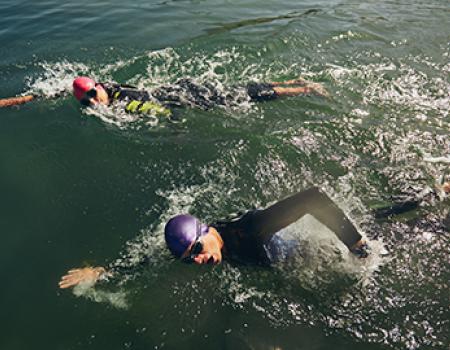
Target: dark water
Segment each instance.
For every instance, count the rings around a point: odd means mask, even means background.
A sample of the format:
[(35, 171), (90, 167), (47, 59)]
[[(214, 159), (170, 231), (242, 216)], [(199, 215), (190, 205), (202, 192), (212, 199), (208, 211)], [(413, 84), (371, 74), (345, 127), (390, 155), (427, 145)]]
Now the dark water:
[[(1, 239), (0, 345), (2, 349), (174, 349), (182, 348), (235, 349), (450, 349), (449, 283), (449, 201), (431, 203), (409, 214), (389, 220), (374, 221), (371, 208), (388, 203), (392, 197), (415, 196), (449, 176), (450, 142), (449, 138), (450, 6), (448, 1), (379, 1), (357, 2), (333, 1), (133, 1), (0, 1), (0, 95), (4, 97), (32, 91), (47, 97), (24, 106), (0, 110), (0, 219)], [(344, 252), (336, 252), (326, 233), (303, 241), (315, 257), (293, 266), (268, 270), (226, 263), (214, 268), (181, 265), (170, 258), (162, 239), (163, 224), (172, 214), (189, 211), (207, 222), (250, 207), (262, 206), (314, 184), (324, 188), (354, 220), (372, 243), (374, 252), (365, 262), (351, 260)], [(73, 76), (83, 74), (149, 88), (184, 77), (195, 77), (200, 82), (210, 81), (223, 90), (250, 81), (284, 80), (301, 76), (323, 83), (331, 98), (296, 97), (256, 105), (246, 103), (205, 111), (194, 109), (180, 110), (178, 124), (148, 116), (136, 118), (109, 108), (83, 111), (69, 93)], [(56, 288), (60, 276), (72, 266), (112, 264), (122, 252), (136, 258), (144, 254), (151, 255), (150, 267), (141, 273), (98, 288), (61, 292)]]

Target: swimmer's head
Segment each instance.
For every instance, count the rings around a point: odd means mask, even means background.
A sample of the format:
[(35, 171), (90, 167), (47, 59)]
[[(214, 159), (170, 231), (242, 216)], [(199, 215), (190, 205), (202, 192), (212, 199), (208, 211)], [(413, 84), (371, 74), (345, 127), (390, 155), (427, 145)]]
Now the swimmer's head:
[(200, 237), (205, 236), (208, 232), (208, 226), (202, 223), (196, 218), (190, 215), (182, 214), (174, 217), (168, 221), (165, 227), (165, 239), (168, 247), (172, 254), (178, 258), (181, 258), (191, 246), (198, 241)]
[(77, 77), (73, 82), (73, 93), (77, 100), (79, 100), (81, 104), (86, 106), (98, 104), (108, 104), (109, 100), (108, 96), (106, 92), (101, 84), (97, 84), (94, 80), (88, 77)]
[(450, 181), (446, 182), (442, 185), (442, 187), (443, 191), (448, 194), (450, 194)]

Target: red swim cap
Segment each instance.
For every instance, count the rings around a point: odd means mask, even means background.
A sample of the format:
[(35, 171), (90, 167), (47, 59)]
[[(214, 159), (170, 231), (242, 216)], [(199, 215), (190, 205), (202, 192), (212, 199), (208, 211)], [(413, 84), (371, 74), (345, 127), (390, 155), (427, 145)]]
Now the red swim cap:
[(73, 93), (77, 100), (81, 100), (85, 93), (90, 90), (95, 88), (95, 81), (92, 79), (88, 77), (77, 77), (73, 82)]

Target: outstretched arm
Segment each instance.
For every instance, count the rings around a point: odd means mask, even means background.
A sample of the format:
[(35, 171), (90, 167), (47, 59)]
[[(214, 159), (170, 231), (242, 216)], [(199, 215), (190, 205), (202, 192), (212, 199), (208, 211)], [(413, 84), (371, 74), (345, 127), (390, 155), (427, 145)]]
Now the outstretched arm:
[(309, 81), (302, 78), (295, 79), (281, 82), (272, 82), (270, 83), (274, 90), (278, 96), (288, 96), (307, 95), (314, 94), (325, 97), (328, 97), (329, 95), (325, 88), (324, 88), (322, 84)]
[(14, 97), (10, 98), (0, 99), (0, 107), (4, 107), (13, 106), (26, 103), (31, 101), (35, 99), (37, 97), (33, 95), (27, 95), (25, 96)]
[(400, 202), (396, 202), (384, 207), (374, 209), (374, 214), (375, 218), (380, 219), (387, 218), (395, 215), (399, 215), (416, 209), (424, 202), (431, 202), (434, 200), (443, 200), (449, 196), (450, 192), (450, 182), (446, 182), (441, 185), (435, 185), (435, 189), (427, 189), (420, 194), (417, 198), (407, 200)]
[(118, 259), (117, 259), (106, 268), (102, 267), (90, 267), (71, 269), (61, 279), (58, 286), (62, 289), (70, 288), (80, 284), (94, 285), (99, 281), (113, 281), (119, 283), (128, 280), (127, 277), (134, 277), (139, 274), (144, 267), (148, 265), (149, 261), (149, 257), (148, 252), (144, 249), (136, 253), (129, 249)]
[(255, 224), (260, 232), (265, 236), (265, 241), (271, 238), (271, 236), (283, 228), (298, 220), (306, 214), (310, 214), (320, 221), (336, 234), (341, 241), (350, 249), (359, 244), (362, 237), (343, 211), (326, 195), (320, 192), (318, 188), (311, 188), (283, 200), (275, 204), (264, 210), (259, 211), (255, 213)]
[(272, 88), (277, 94), (279, 96), (294, 96), (301, 95), (312, 94), (316, 91), (306, 86), (300, 87), (280, 87), (276, 86)]

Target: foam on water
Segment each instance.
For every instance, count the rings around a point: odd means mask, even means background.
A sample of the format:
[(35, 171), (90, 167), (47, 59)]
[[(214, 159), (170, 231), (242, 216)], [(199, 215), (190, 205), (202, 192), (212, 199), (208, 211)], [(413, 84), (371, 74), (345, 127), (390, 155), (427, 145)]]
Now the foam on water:
[[(447, 119), (450, 100), (450, 83), (441, 75), (445, 68), (444, 64), (429, 63), (427, 57), (410, 56), (397, 60), (385, 57), (376, 52), (365, 52), (357, 56), (365, 55), (378, 60), (379, 63), (362, 64), (358, 63), (349, 67), (328, 64), (327, 72), (337, 84), (353, 92), (361, 93), (362, 105), (389, 108), (389, 114), (393, 117), (401, 117), (403, 123), (408, 125), (409, 116), (430, 124), (435, 124), (450, 130)], [(428, 64), (430, 71), (425, 73), (417, 68), (418, 64)], [(365, 84), (362, 86), (355, 86), (355, 77)], [(413, 113), (405, 113), (405, 108)], [(364, 116), (369, 115), (364, 112)], [(353, 57), (357, 59), (361, 57)]]
[[(405, 198), (417, 198), (434, 186), (448, 179), (448, 152), (450, 148), (448, 134), (449, 82), (443, 74), (448, 67), (448, 63), (438, 64), (423, 56), (407, 56), (398, 61), (372, 52), (357, 55), (345, 65), (329, 65), (328, 72), (338, 86), (361, 97), (361, 104), (350, 103), (349, 114), (358, 118), (343, 118), (343, 122), (335, 123), (341, 134), (340, 144), (344, 152), (335, 153), (328, 148), (328, 158), (346, 162), (346, 167), (353, 172), (339, 178), (339, 188), (364, 188), (365, 193), (358, 192), (367, 198), (382, 198), (386, 192), (400, 194)], [(428, 204), (421, 219), (414, 217), (408, 221), (375, 223), (369, 221), (369, 233), (382, 237), (389, 255), (381, 267), (381, 273), (377, 273), (365, 283), (366, 287), (360, 291), (349, 289), (349, 295), (337, 297), (338, 301), (328, 304), (328, 311), (310, 318), (304, 311), (312, 309), (300, 302), (278, 303), (279, 307), (289, 311), (298, 322), (324, 323), (331, 331), (343, 330), (367, 342), (375, 342), (397, 348), (415, 349), (422, 348), (444, 348), (448, 342), (448, 313), (445, 293), (448, 275), (448, 252), (449, 216), (448, 206)], [(293, 144), (308, 155), (318, 152), (322, 143), (333, 143), (337, 140), (324, 140), (321, 128), (315, 128), (315, 133), (302, 131), (292, 139)], [(368, 181), (371, 173), (381, 177), (390, 187), (384, 187)], [(360, 64), (362, 55), (379, 59), (380, 63)], [(376, 119), (379, 108), (386, 114), (382, 124), (377, 125)], [(350, 141), (357, 137), (364, 137), (365, 141), (356, 146)], [(370, 161), (372, 170), (368, 173), (361, 166)], [(424, 65), (429, 68), (425, 74), (417, 65)], [(368, 117), (372, 124), (365, 123)]]
[(285, 276), (294, 279), (304, 288), (311, 291), (317, 290), (335, 284), (344, 278), (349, 277), (354, 280), (358, 280), (362, 285), (367, 285), (373, 272), (377, 270), (381, 263), (381, 257), (379, 252), (384, 250), (380, 241), (371, 241), (365, 238), (371, 248), (373, 248), (369, 259), (359, 259), (353, 256), (336, 235), (325, 226), (310, 215), (306, 215), (302, 219), (283, 230), (283, 236), (281, 239), (299, 242), (296, 250), (289, 259), (284, 259), (275, 263), (275, 267), (281, 270)]
[(72, 83), (75, 76), (92, 74), (88, 66), (84, 63), (63, 61), (54, 63), (45, 61), (37, 64), (43, 71), (43, 73), (34, 79), (30, 77), (27, 82), (28, 89), (23, 95), (34, 94), (47, 98), (52, 98), (64, 95), (70, 94), (72, 90)]
[(133, 113), (127, 113), (125, 109), (126, 103), (121, 101), (110, 106), (100, 105), (91, 106), (84, 109), (83, 112), (86, 116), (91, 116), (99, 118), (102, 121), (107, 124), (113, 125), (121, 129), (127, 128), (136, 130), (153, 128), (159, 124), (160, 120), (157, 116), (150, 113), (141, 114)]
[(126, 309), (129, 307), (128, 303), (126, 299), (127, 294), (126, 291), (111, 292), (94, 288), (92, 284), (87, 284), (81, 283), (73, 288), (73, 294), (78, 297), (83, 297), (88, 299), (94, 302), (101, 303), (107, 303), (119, 309)]

